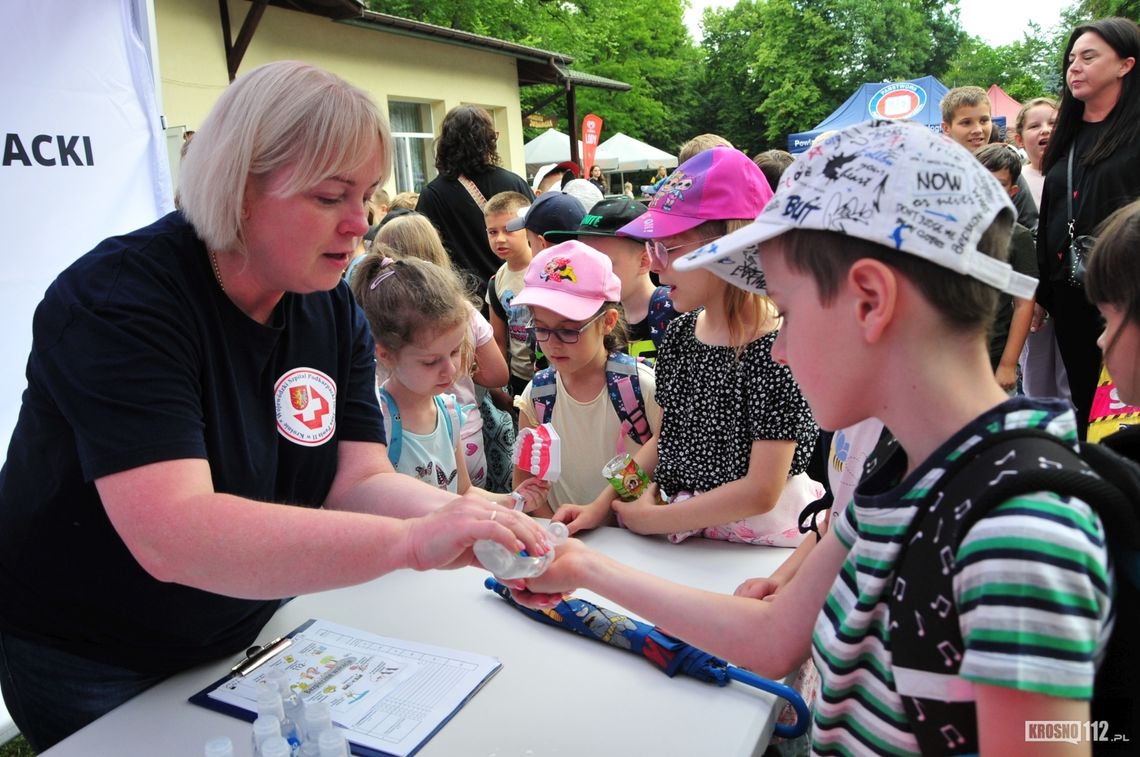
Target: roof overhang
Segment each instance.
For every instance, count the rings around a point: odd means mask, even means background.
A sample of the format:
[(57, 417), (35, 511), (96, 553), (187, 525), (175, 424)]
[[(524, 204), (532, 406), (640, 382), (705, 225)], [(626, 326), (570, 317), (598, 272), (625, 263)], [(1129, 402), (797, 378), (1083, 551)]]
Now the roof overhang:
[[(632, 88), (628, 83), (571, 70), (572, 56), (518, 44), (468, 32), (368, 10), (363, 0), (249, 0), (254, 7), (251, 14), (267, 5), (319, 16), (350, 25), (507, 55), (516, 59), (519, 86), (554, 84), (566, 89), (581, 86), (626, 92)], [(234, 65), (231, 73), (237, 73)]]

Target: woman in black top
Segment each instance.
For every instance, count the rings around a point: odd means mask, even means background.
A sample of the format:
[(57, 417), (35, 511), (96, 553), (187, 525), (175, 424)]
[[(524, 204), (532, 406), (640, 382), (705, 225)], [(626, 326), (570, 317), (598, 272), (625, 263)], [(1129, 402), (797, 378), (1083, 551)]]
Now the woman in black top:
[(1058, 344), (1067, 370), (1081, 437), (1085, 437), (1091, 405), (1101, 366), (1101, 353), (1095, 343), (1101, 327), (1096, 309), (1089, 304), (1081, 287), (1067, 283), (1063, 261), (1070, 242), (1067, 194), (1069, 157), (1072, 152), (1072, 236), (1094, 235), (1099, 224), (1114, 211), (1140, 195), (1140, 88), (1135, 65), (1140, 53), (1140, 26), (1128, 19), (1112, 17), (1078, 27), (1071, 33), (1065, 52), (1063, 68), (1066, 85), (1053, 134), (1043, 161), (1045, 177), (1040, 214), (1038, 245), (1040, 280), (1037, 302), (1054, 320)]
[(168, 675), (248, 648), (285, 597), (360, 583), (400, 568), (422, 569), (470, 564), (474, 541), (485, 538), (542, 551), (540, 530), (522, 514), (476, 497), (455, 498), (392, 470), (375, 391), (374, 346), (366, 323), (341, 275), (367, 225), (366, 202), (391, 169), (391, 135), (369, 95), (329, 73), (300, 62), (280, 61), (251, 70), (228, 87), (198, 130), (180, 173), (181, 208), (145, 228), (105, 240), (59, 275), (36, 310), (26, 392), (0, 479), (0, 688), (16, 725), (40, 752)]
[(490, 248), (487, 237), (483, 208), (487, 200), (502, 191), (515, 191), (533, 200), (534, 194), (523, 178), (499, 166), (500, 157), (497, 151), (498, 133), (489, 112), (476, 106), (459, 106), (449, 111), (442, 122), (440, 136), (437, 142), (435, 165), (439, 175), (423, 188), (415, 209), (429, 218), (439, 231), (443, 243), (456, 267), (475, 275), (481, 283), (477, 291), (485, 291), (488, 282), (501, 264)]
[(591, 167), (589, 174), (589, 181), (602, 192), (603, 195), (609, 194), (609, 188), (600, 166), (596, 165)]

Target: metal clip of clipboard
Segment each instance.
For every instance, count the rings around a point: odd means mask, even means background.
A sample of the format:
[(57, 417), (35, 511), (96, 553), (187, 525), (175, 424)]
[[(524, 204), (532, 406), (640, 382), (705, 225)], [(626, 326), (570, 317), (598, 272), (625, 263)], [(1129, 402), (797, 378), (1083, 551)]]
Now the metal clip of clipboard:
[(278, 653), (288, 648), (292, 643), (292, 637), (279, 637), (264, 645), (251, 647), (247, 651), (245, 657), (230, 669), (231, 676), (246, 676), (268, 661)]

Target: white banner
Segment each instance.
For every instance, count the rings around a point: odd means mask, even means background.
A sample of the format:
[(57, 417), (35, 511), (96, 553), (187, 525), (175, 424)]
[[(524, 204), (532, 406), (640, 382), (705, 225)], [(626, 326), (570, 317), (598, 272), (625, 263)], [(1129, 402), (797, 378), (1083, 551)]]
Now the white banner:
[(150, 58), (150, 2), (143, 0), (20, 0), (5, 5), (5, 22), (0, 28), (0, 101), (0, 134), (4, 135), (0, 163), (0, 301), (4, 324), (0, 334), (0, 441), (6, 449), (26, 383), (25, 368), (30, 345), (32, 315), (45, 290), (58, 273), (104, 238), (143, 226), (173, 208), (168, 162)]

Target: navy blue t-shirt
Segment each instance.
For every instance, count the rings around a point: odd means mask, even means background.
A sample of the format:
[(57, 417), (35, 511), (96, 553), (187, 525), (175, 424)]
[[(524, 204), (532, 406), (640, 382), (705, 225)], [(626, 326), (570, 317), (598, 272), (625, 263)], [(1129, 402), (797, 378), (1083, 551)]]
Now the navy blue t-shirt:
[(154, 579), (137, 564), (109, 522), (93, 483), (95, 479), (155, 462), (193, 458), (209, 460), (215, 490), (261, 501), (315, 507), (322, 505), (336, 473), (338, 441), (384, 442), (382, 419), (375, 396), (373, 344), (366, 322), (343, 281), (332, 291), (282, 297), (267, 326), (252, 321), (232, 303), (215, 282), (204, 244), (177, 211), (129, 235), (107, 239), (64, 271), (49, 288), (35, 313), (27, 388), (0, 480), (0, 624), (3, 631), (87, 657), (145, 672), (168, 673), (245, 648), (276, 609), (278, 602), (235, 599)]

